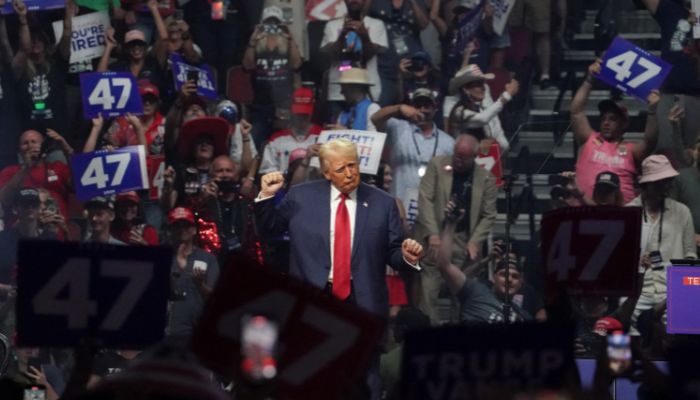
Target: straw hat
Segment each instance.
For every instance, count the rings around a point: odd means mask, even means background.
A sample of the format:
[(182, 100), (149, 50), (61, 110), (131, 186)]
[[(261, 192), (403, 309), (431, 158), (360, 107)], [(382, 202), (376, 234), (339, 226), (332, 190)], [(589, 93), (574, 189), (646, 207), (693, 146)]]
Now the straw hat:
[(491, 73), (484, 74), (476, 64), (471, 64), (460, 69), (450, 81), (448, 90), (450, 94), (456, 94), (462, 86), (475, 81), (485, 81), (494, 79), (495, 75)]
[(355, 84), (360, 85), (373, 86), (374, 84), (370, 82), (369, 77), (368, 71), (366, 69), (356, 68), (352, 68), (341, 72), (339, 80), (333, 83), (338, 84)]

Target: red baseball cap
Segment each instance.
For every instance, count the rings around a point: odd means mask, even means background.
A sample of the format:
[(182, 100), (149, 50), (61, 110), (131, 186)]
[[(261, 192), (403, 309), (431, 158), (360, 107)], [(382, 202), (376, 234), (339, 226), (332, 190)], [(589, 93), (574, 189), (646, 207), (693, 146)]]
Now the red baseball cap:
[(135, 191), (127, 191), (129, 192), (124, 192), (117, 195), (115, 201), (116, 202), (124, 202), (128, 201), (133, 202), (138, 204), (141, 201), (139, 196), (138, 195)]
[(617, 319), (612, 317), (602, 317), (596, 321), (593, 328), (593, 332), (601, 336), (606, 336), (610, 333), (617, 330), (622, 330), (623, 326), (621, 322)]
[(309, 115), (313, 114), (314, 108), (314, 93), (310, 88), (303, 88), (296, 89), (293, 93), (291, 110), (293, 114), (300, 114)]
[(160, 97), (159, 89), (153, 84), (151, 82), (147, 81), (140, 81), (139, 84), (139, 93), (142, 97), (146, 95), (152, 95), (158, 98)]
[(181, 207), (177, 207), (173, 209), (168, 213), (168, 223), (173, 224), (179, 221), (184, 221), (188, 222), (193, 225), (195, 224), (195, 218), (193, 212), (189, 208)]

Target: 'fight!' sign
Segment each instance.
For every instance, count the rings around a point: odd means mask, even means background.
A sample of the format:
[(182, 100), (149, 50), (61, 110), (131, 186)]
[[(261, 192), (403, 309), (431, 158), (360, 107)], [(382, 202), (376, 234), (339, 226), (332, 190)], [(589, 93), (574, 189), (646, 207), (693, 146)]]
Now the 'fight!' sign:
[(533, 323), (531, 324), (451, 326), (408, 332), (403, 350), (400, 387), (402, 399), (425, 399), (438, 400), (445, 399), (498, 398), (504, 394), (547, 388), (558, 389), (564, 384), (566, 374), (573, 365), (573, 330), (559, 324), (547, 323)]
[[(325, 143), (331, 140), (342, 138), (350, 140), (357, 145), (360, 168), (360, 172), (366, 174), (375, 175), (378, 170), (382, 153), (386, 139), (386, 133), (369, 131), (353, 130), (330, 130), (326, 131), (322, 131), (316, 143)], [(313, 167), (319, 168), (320, 166), (318, 157), (313, 157), (309, 164)]]
[(601, 70), (597, 78), (611, 86), (617, 88), (630, 95), (644, 101), (653, 90), (660, 88), (672, 68), (670, 64), (620, 37), (616, 37), (606, 52), (601, 64)]

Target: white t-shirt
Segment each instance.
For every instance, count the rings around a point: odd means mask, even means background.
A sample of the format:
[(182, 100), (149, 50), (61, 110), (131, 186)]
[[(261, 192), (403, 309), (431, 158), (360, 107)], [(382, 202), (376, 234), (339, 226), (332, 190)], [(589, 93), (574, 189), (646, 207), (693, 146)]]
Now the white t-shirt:
[(318, 133), (309, 133), (306, 137), (300, 138), (296, 138), (291, 132), (287, 132), (279, 135), (274, 135), (268, 142), (263, 152), (262, 163), (259, 172), (264, 173), (279, 171), (281, 172), (287, 170), (290, 156), (294, 150), (300, 149), (306, 149), (311, 145), (315, 144), (318, 137)]
[[(372, 43), (384, 49), (388, 48), (388, 41), (387, 34), (384, 23), (380, 20), (365, 16), (363, 22), (368, 32), (369, 37)], [(337, 41), (341, 32), (346, 19), (343, 17), (328, 21), (325, 26), (321, 47)], [(329, 74), (329, 78), (328, 101), (341, 101), (345, 99), (340, 92), (340, 85), (334, 83), (340, 78), (339, 64), (338, 62), (333, 62)], [(367, 68), (370, 82), (375, 85), (371, 87), (370, 91), (374, 100), (378, 100), (381, 93), (381, 85), (377, 67), (377, 58), (376, 55), (367, 61)]]

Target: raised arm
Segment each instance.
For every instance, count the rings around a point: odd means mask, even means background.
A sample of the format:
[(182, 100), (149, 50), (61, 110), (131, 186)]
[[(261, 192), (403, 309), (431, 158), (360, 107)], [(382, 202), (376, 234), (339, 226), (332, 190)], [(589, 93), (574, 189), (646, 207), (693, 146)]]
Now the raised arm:
[(19, 50), (15, 55), (13, 61), (13, 68), (17, 76), (23, 75), (27, 65), (27, 59), (28, 55), (31, 51), (31, 35), (29, 29), (27, 18), (27, 9), (22, 0), (13, 1), (13, 8), (18, 17), (19, 25)]
[(437, 266), (451, 293), (455, 295), (461, 290), (467, 280), (467, 276), (463, 273), (461, 269), (452, 263), (452, 255), (456, 222), (460, 219), (458, 214), (464, 215), (464, 210), (454, 210), (455, 204), (451, 201), (446, 205), (445, 212), (445, 224), (440, 236), (440, 245), (437, 256)]
[(655, 90), (647, 97), (648, 105), (648, 111), (644, 135), (642, 140), (634, 144), (633, 151), (633, 155), (636, 162), (640, 164), (648, 156), (653, 152), (656, 147), (658, 139), (657, 107), (660, 100), (660, 95), (659, 91)]
[[(4, 15), (0, 14), (0, 65), (8, 65), (12, 62), (14, 54), (8, 38), (5, 19)], [(4, 6), (5, 0), (0, 0), (0, 7)]]
[(160, 65), (164, 67), (168, 51), (168, 43), (169, 37), (167, 29), (158, 8), (158, 2), (155, 0), (148, 0), (147, 6), (153, 18), (158, 34), (153, 47), (153, 51)]
[(109, 61), (112, 50), (118, 45), (114, 36), (115, 32), (114, 27), (107, 27), (105, 34), (105, 49), (97, 67), (97, 72), (104, 72), (108, 71)]
[(593, 83), (593, 74), (600, 73), (600, 64), (601, 60), (598, 59), (588, 67), (588, 74), (584, 81), (577, 91), (570, 105), (570, 115), (574, 137), (579, 144), (585, 143), (588, 138), (591, 134), (593, 130), (585, 113), (585, 107), (591, 91)]
[(421, 122), (424, 118), (423, 114), (417, 109), (411, 106), (401, 104), (399, 105), (392, 105), (384, 107), (372, 115), (371, 119), (377, 130), (381, 132), (386, 132), (386, 122), (391, 118), (403, 118), (413, 122)]
[(440, 15), (441, 0), (432, 0), (429, 19), (435, 26), (440, 36), (444, 36), (447, 33), (448, 29), (447, 23), (442, 18)]
[(659, 0), (642, 0), (642, 2), (647, 9), (649, 10), (652, 15), (656, 14), (657, 8), (658, 10)]
[(92, 119), (92, 127), (88, 137), (85, 143), (83, 148), (83, 152), (90, 152), (94, 151), (97, 145), (98, 138), (104, 124), (104, 120), (101, 114), (98, 114), (98, 116)]
[(72, 23), (73, 14), (75, 14), (77, 7), (73, 0), (65, 0), (65, 9), (63, 23), (63, 28), (62, 35), (57, 48), (64, 60), (69, 61), (71, 54)]
[(418, 4), (418, 0), (409, 0), (411, 4), (412, 9), (415, 16), (415, 26), (418, 30), (422, 30), (427, 27), (430, 22), (429, 18), (426, 14), (424, 7), (420, 4)]

